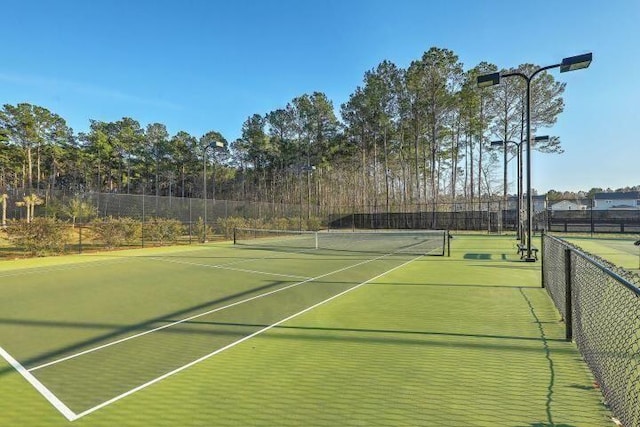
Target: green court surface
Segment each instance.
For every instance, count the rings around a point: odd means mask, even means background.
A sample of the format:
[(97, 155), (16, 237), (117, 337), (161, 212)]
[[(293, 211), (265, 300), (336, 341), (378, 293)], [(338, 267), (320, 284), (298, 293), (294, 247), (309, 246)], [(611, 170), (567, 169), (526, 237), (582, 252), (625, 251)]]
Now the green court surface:
[(313, 426), (383, 425), (458, 426), (603, 426), (614, 425), (574, 344), (565, 342), (563, 325), (545, 290), (540, 288), (540, 263), (522, 263), (516, 253), (513, 237), (459, 235), (453, 239), (451, 257), (320, 250), (298, 251), (240, 248), (225, 243), (204, 246), (138, 250), (0, 263), (0, 426)]
[(562, 238), (575, 245), (592, 254), (597, 255), (618, 266), (635, 272), (640, 274), (640, 247), (633, 244), (640, 238), (637, 236), (599, 237), (575, 237), (567, 236)]

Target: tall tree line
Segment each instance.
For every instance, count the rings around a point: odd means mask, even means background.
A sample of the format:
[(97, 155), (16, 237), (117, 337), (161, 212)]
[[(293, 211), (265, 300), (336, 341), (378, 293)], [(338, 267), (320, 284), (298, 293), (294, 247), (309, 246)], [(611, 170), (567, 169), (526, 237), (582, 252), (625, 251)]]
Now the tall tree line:
[[(379, 212), (439, 209), (440, 204), (454, 204), (470, 210), (476, 202), (489, 197), (506, 197), (507, 179), (506, 166), (516, 155), (515, 144), (492, 150), (489, 143), (492, 139), (522, 141), (525, 134), (524, 86), (517, 80), (506, 79), (499, 87), (482, 89), (476, 87), (476, 76), (497, 70), (495, 65), (483, 62), (467, 70), (452, 50), (433, 47), (404, 68), (386, 60), (364, 73), (362, 84), (354, 89), (346, 102), (338, 107), (322, 92), (301, 95), (271, 112), (250, 114), (242, 126), (240, 138), (230, 142), (219, 132), (212, 130), (203, 135), (192, 135), (182, 130), (171, 136), (162, 122), (143, 125), (129, 116), (114, 122), (91, 120), (87, 132), (75, 133), (62, 117), (43, 107), (29, 104), (4, 105), (0, 112), (0, 189), (16, 189), (28, 193), (47, 190), (118, 192), (132, 194), (172, 195), (178, 197), (202, 197), (205, 187), (209, 197), (302, 205), (332, 207), (365, 206)], [(542, 73), (534, 82), (532, 90), (532, 123), (534, 130), (553, 125), (562, 111), (564, 86), (547, 73)], [(532, 148), (545, 152), (562, 152), (559, 140), (553, 137), (549, 142)], [(530, 73), (536, 65), (524, 64), (513, 70)], [(215, 142), (223, 142), (222, 149)]]

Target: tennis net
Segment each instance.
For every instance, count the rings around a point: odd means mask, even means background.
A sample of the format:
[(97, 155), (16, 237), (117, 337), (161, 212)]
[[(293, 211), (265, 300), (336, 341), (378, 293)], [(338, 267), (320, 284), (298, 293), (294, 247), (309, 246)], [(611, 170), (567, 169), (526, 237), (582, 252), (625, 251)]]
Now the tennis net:
[(448, 240), (449, 233), (445, 230), (392, 231), (302, 231), (237, 228), (234, 231), (234, 244), (275, 249), (311, 250), (318, 249), (352, 252), (391, 253), (444, 256), (448, 251)]

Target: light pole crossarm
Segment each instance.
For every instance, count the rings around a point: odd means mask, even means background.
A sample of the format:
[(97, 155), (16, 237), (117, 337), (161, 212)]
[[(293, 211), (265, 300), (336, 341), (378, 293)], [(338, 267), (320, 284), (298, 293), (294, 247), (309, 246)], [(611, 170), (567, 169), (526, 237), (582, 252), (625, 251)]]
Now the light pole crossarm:
[(522, 78), (528, 81), (532, 80), (536, 75), (544, 71), (555, 68), (561, 67), (561, 63), (551, 65), (542, 67), (538, 69), (537, 69), (529, 76), (521, 72), (511, 72), (503, 74), (500, 74), (501, 77), (506, 77), (517, 76)]
[(510, 77), (515, 76), (523, 78), (526, 82), (527, 81), (531, 78), (525, 74), (521, 72), (510, 72), (508, 73), (502, 74), (501, 72), (500, 76), (501, 78), (506, 77)]
[(538, 74), (542, 72), (550, 69), (562, 67), (560, 66), (563, 64), (559, 63), (557, 64), (550, 65), (548, 66), (542, 67), (533, 72), (533, 73), (529, 78), (529, 80), (531, 80)]

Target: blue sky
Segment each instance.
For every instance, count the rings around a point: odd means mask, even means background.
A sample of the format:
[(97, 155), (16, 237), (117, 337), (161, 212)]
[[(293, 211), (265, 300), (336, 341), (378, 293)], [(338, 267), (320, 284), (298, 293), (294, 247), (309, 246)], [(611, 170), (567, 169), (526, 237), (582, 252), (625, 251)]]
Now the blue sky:
[[(467, 69), (484, 60), (506, 68), (527, 62), (546, 66), (572, 55), (593, 51), (594, 61), (589, 69), (565, 74), (554, 73), (558, 80), (566, 83), (565, 110), (554, 127), (543, 132), (561, 137), (565, 151), (562, 155), (533, 154), (532, 186), (540, 191), (620, 187), (640, 184), (640, 145), (636, 130), (640, 120), (638, 71), (640, 67), (640, 4), (639, 0), (604, 1), (476, 1), (276, 0), (197, 1), (193, 0), (71, 0), (49, 1), (22, 0), (4, 3), (0, 37), (2, 44), (0, 67), (0, 104), (26, 102), (42, 105), (63, 116), (76, 131), (86, 131), (90, 119), (110, 121), (129, 115), (144, 124), (163, 122), (172, 134), (182, 129), (198, 137), (210, 130), (220, 131), (229, 141), (239, 137), (243, 121), (252, 113), (262, 114), (283, 106), (294, 97), (315, 91), (325, 92), (337, 109), (361, 82), (364, 72), (386, 59), (404, 68), (433, 46), (454, 50)], [(512, 164), (508, 172), (513, 178), (516, 167)]]

